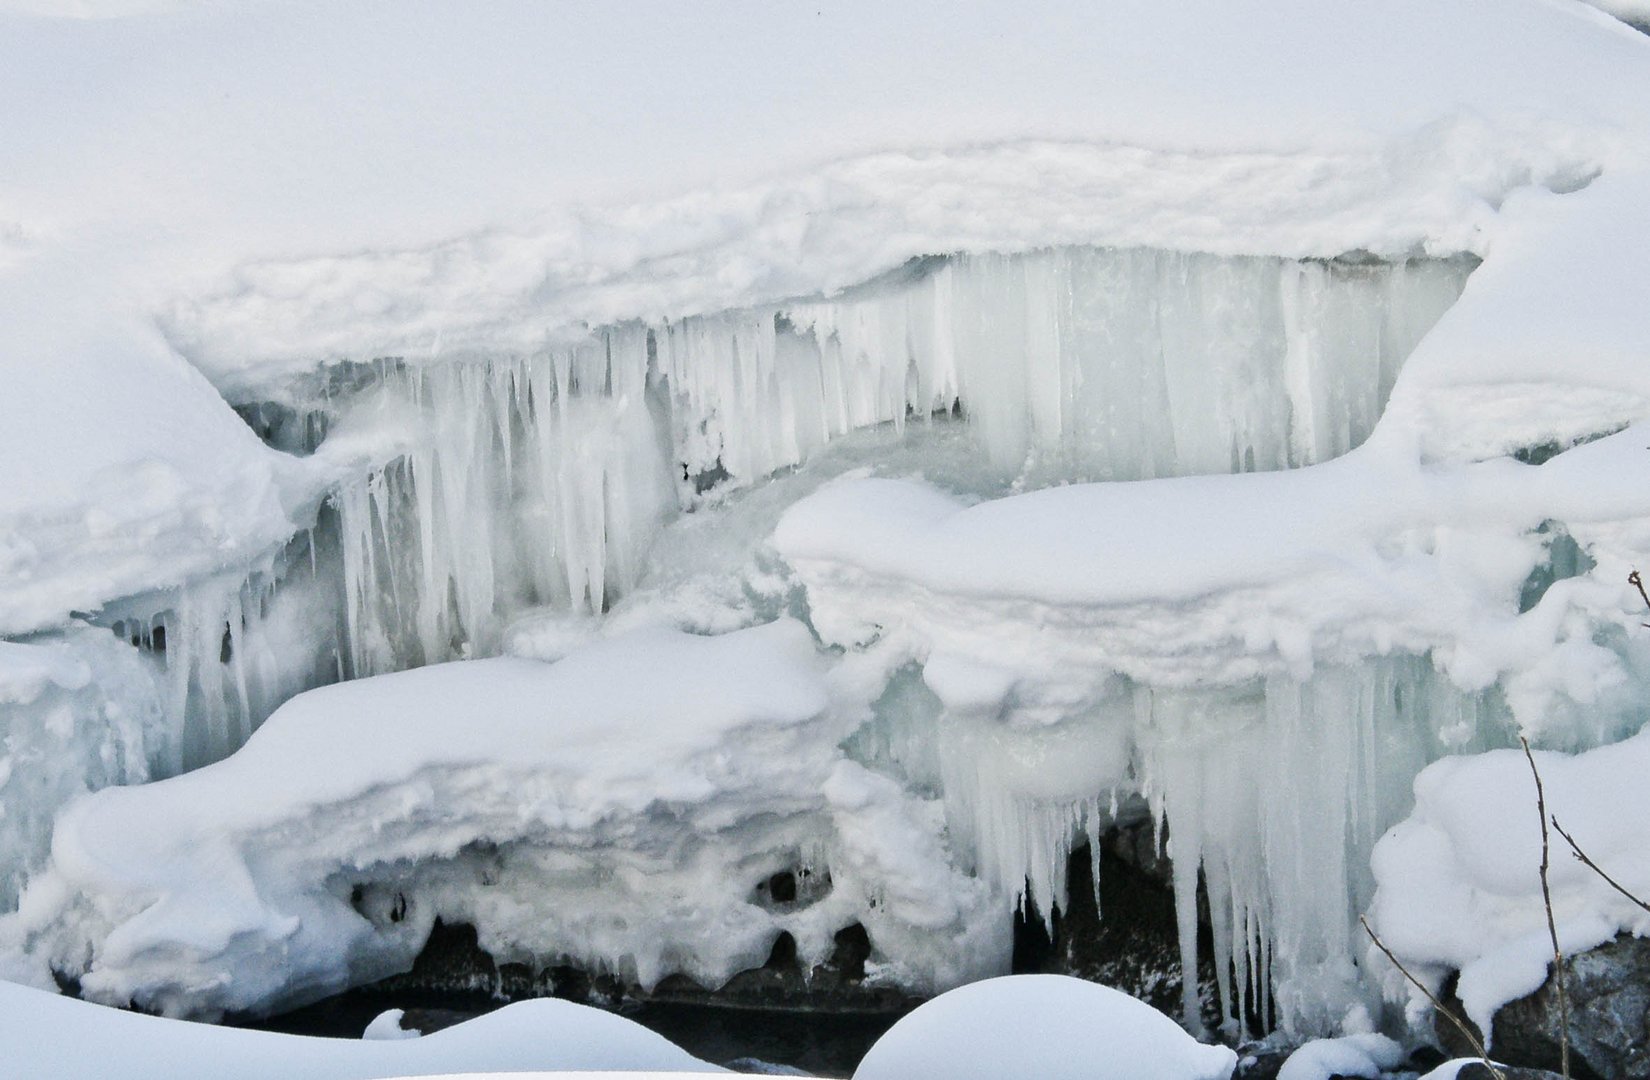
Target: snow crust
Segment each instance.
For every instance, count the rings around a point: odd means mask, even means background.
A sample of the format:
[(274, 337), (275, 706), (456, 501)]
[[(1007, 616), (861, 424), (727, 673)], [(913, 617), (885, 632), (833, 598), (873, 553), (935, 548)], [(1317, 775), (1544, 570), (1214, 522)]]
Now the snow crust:
[(1125, 994), (1103, 986), (1063, 976), (1031, 975), (992, 979), (954, 990), (923, 1005), (901, 1020), (873, 1046), (854, 1073), (855, 1080), (916, 1080), (945, 1077), (967, 1080), (1024, 1075), (1060, 1080), (1079, 1077), (1135, 1078), (1155, 1080), (1225, 1080), (1232, 1075), (1238, 1057), (1229, 1047), (1200, 1045), (1162, 1014)]
[[(1475, 756), (1446, 758), (1426, 768), (1415, 780), (1415, 810), (1380, 839), (1372, 863), (1378, 887), (1369, 911), (1376, 930), (1405, 964), (1437, 984), (1451, 971), (1460, 971), (1457, 992), (1470, 1019), (1493, 1038), (1492, 1017), (1502, 1005), (1532, 993), (1547, 981), (1552, 955), (1540, 885), (1541, 835), (1534, 780), (1521, 750), (1503, 750)], [(1650, 808), (1641, 778), (1650, 763), (1650, 731), (1575, 755), (1536, 751), (1549, 811), (1603, 870), (1637, 896), (1650, 888), (1642, 828)], [(1650, 917), (1573, 856), (1555, 832), (1549, 877), (1560, 946), (1567, 955), (1593, 948), (1622, 933), (1650, 933)], [(1381, 962), (1395, 996), (1404, 994), (1389, 963)]]
[(726, 1072), (695, 1058), (636, 1023), (602, 1011), (554, 999), (518, 1003), (429, 1036), (407, 1040), (365, 1041), (301, 1037), (186, 1023), (105, 1008), (0, 981), (0, 1035), (7, 1048), (7, 1066), (17, 1075), (82, 1080), (147, 1080), (236, 1077), (276, 1080), (337, 1080), (488, 1073), (517, 1075), (532, 1070), (556, 1070), (559, 1076), (591, 1071), (606, 1077)]

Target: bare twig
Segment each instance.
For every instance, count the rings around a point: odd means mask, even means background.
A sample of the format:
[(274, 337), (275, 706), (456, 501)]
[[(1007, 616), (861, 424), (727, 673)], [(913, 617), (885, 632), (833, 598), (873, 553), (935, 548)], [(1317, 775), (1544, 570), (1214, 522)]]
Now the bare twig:
[(1565, 1080), (1570, 1080), (1569, 1011), (1566, 974), (1563, 955), (1559, 945), (1549, 883), (1550, 835), (1548, 829), (1548, 816), (1545, 806), (1543, 783), (1527, 739), (1520, 735), (1520, 741), (1535, 781), (1540, 819), (1542, 843), (1542, 852), (1539, 873), (1545, 912), (1553, 953), (1553, 975), (1560, 1010), (1561, 1032), (1561, 1073)]
[[(1650, 592), (1647, 591), (1639, 572), (1635, 569), (1628, 574), (1628, 582), (1637, 589), (1647, 608), (1650, 608)], [(1640, 625), (1650, 629), (1650, 623), (1644, 623)]]
[(1592, 870), (1608, 884), (1623, 896), (1646, 912), (1650, 912), (1650, 905), (1617, 882), (1586, 854), (1575, 840), (1560, 824), (1555, 816), (1552, 820), (1552, 826), (1564, 839), (1571, 849), (1574, 857)]
[(1405, 978), (1424, 995), (1438, 1014), (1446, 1018), (1461, 1032), (1482, 1062), (1497, 1080), (1507, 1080), (1506, 1074), (1491, 1060), (1481, 1039), (1466, 1022), (1445, 1006), (1432, 991), (1413, 975), (1382, 941), (1369, 924), (1365, 916), (1359, 915), (1359, 922), (1372, 941)]
[(1637, 589), (1647, 608), (1650, 608), (1650, 592), (1647, 592), (1641, 576), (1637, 570), (1632, 570), (1628, 576), (1628, 582)]

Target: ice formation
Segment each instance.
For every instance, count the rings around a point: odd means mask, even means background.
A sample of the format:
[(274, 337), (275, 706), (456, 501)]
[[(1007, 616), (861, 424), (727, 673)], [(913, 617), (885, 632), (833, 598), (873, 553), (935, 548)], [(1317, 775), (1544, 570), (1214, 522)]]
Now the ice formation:
[[(438, 918), (471, 923), (495, 957), (537, 963), (559, 958), (648, 987), (676, 972), (713, 987), (767, 959), (778, 934), (789, 933), (809, 965), (825, 960), (836, 932), (857, 921), (868, 929), (891, 983), (935, 991), (1005, 968), (1009, 943), (1002, 899), (952, 866), (933, 820), (939, 809), (832, 753), (843, 732), (811, 638), (799, 623), (782, 622), (713, 638), (646, 629), (591, 646), (553, 664), (511, 657), (429, 667), (316, 691), (289, 702), (231, 759), (149, 786), (109, 788), (79, 802), (58, 820), (51, 871), (38, 877), (6, 929), (10, 946), (79, 979), (84, 997), (177, 1015), (204, 1016), (297, 1004), (407, 968)], [(755, 886), (779, 871), (816, 873), (824, 889), (782, 904), (757, 903)]]
[[(1296, 472), (1139, 485), (1071, 485), (970, 506), (911, 480), (854, 479), (826, 488), (795, 505), (779, 523), (775, 543), (805, 581), (812, 623), (826, 640), (851, 647), (885, 639), (916, 663), (943, 706), (941, 745), (975, 728), (971, 768), (946, 770), (944, 793), (956, 837), (971, 839), (977, 861), (1004, 889), (1058, 898), (1065, 856), (1080, 832), (1103, 826), (1105, 801), (1143, 793), (1167, 828), (1182, 917), (1184, 963), (1192, 963), (1200, 864), (1214, 916), (1227, 1018), (1240, 1024), (1256, 990), (1271, 985), (1284, 1027), (1323, 1030), (1357, 1000), (1355, 915), (1371, 898), (1366, 861), (1377, 837), (1406, 810), (1406, 778), (1441, 753), (1500, 742), (1514, 723), (1552, 739), (1606, 740), (1634, 727), (1646, 656), (1628, 637), (1635, 625), (1625, 575), (1650, 518), (1633, 470), (1646, 432), (1641, 426), (1533, 467), (1498, 460), (1432, 475), (1399, 469), (1384, 445)], [(1599, 565), (1533, 593), (1525, 586), (1546, 565), (1553, 521), (1566, 521)], [(1160, 539), (1150, 548), (1130, 541), (1132, 531)], [(1197, 1000), (1188, 992), (1187, 1022), (1196, 1024)]]
[[(839, 37), (789, 11), (647, 28), (663, 78), (633, 81), (659, 107), (625, 110), (594, 8), (546, 35), (523, 4), (483, 27), (439, 13), (382, 28), (343, 8), (277, 25), (236, 10), (145, 23), (145, 48), (173, 57), (162, 82), (122, 53), (127, 37), (6, 18), (0, 56), (16, 120), (0, 155), (0, 595), (0, 831), (8, 970), (78, 974), (91, 995), (183, 1013), (278, 1006), (405, 966), (437, 912), (471, 919), (501, 957), (568, 957), (645, 982), (677, 970), (714, 984), (791, 932), (809, 958), (848, 920), (867, 926), (882, 978), (927, 991), (1001, 968), (1008, 906), (1061, 907), (1071, 846), (1126, 817), (1154, 814), (1173, 856), (1187, 967), (1201, 891), (1210, 898), (1226, 1021), (1326, 1033), (1372, 1001), (1353, 917), (1375, 895), (1366, 857), (1426, 762), (1528, 734), (1544, 747), (1588, 748), (1639, 728), (1650, 660), (1623, 577), (1650, 543), (1640, 472), (1650, 394), (1644, 208), (1650, 195), (1647, 40), (1597, 12), (1556, 0), (1403, 0), (1379, 6), (1288, 1), (1120, 7), (1103, 35), (1062, 9), (992, 21), (990, 39), (1044, 58), (1033, 78), (989, 79), (975, 62), (982, 26), (864, 2)], [(502, 26), (523, 30), (513, 79), (456, 80), (381, 108), (409, 56), (445, 63)], [(773, 155), (775, 121), (742, 92), (713, 121), (674, 108), (738, 71), (798, 90), (780, 125), (807, 157)], [(790, 865), (830, 866), (831, 894), (799, 910), (769, 911), (746, 894), (751, 875)], [(728, 133), (743, 130), (762, 174), (682, 196), (696, 161), (720, 178)], [(94, 793), (65, 810), (45, 868), (47, 819), (83, 788), (163, 776), (220, 758), (251, 736), (241, 753), (170, 780)], [(564, 99), (609, 122), (569, 124), (520, 103)], [(429, 153), (429, 125), (445, 123), (484, 152)], [(123, 72), (132, 92), (59, 79), (63, 70)], [(603, 205), (538, 213), (576, 188)]]

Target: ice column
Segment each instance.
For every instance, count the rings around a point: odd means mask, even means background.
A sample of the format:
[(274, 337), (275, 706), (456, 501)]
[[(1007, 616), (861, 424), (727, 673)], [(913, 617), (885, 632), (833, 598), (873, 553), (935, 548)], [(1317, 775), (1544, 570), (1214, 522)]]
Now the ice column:
[(675, 499), (663, 441), (648, 395), (648, 334), (640, 326), (612, 330), (584, 345), (523, 358), (451, 363), (390, 373), (380, 393), (412, 405), (421, 422), (407, 454), (337, 493), (347, 603), (350, 670), (359, 675), (493, 651), (507, 615), (530, 605), (552, 605), (599, 612), (637, 579), (648, 544)]
[(971, 255), (921, 261), (903, 274), (828, 299), (684, 320), (658, 328), (661, 365), (672, 390), (677, 448), (692, 475), (748, 483), (804, 459), (812, 449), (845, 431), (960, 407), (998, 467), (1036, 479), (1123, 479), (1288, 468), (1341, 455), (1367, 437), (1390, 392), (1400, 362), (1457, 297), (1471, 268), (1470, 260), (1367, 261), (1224, 257), (1146, 249), (1061, 248), (1022, 255)]

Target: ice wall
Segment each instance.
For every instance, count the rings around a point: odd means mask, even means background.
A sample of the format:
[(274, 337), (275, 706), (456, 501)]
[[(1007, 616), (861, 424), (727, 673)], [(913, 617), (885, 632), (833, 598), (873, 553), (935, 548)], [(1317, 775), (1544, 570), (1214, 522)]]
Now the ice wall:
[(268, 437), (301, 447), (330, 431), (319, 452), (355, 469), (337, 492), (347, 597), (348, 671), (364, 674), (496, 651), (508, 619), (531, 606), (599, 613), (636, 584), (649, 546), (669, 516), (797, 465), (848, 432), (957, 414), (989, 457), (997, 482), (1045, 483), (1279, 469), (1334, 457), (1364, 441), (1379, 415), (1404, 357), (1460, 293), (1472, 260), (1308, 260), (1200, 255), (1145, 249), (1060, 248), (1026, 254), (933, 257), (838, 296), (593, 332), (588, 342), (521, 356), (348, 366), (319, 377), (289, 405), (242, 406)]
[(599, 613), (639, 576), (643, 555), (676, 498), (666, 451), (648, 388), (648, 335), (640, 326), (603, 332), (591, 344), (528, 358), (394, 368), (343, 422), (351, 438), (372, 438), (388, 425), (397, 455), (386, 464), (341, 485), (334, 499), (339, 515), (350, 674), (363, 675), (459, 657), (496, 653), (507, 616), (536, 605)]
[(1364, 441), (1379, 416), (1403, 359), (1459, 294), (1473, 263), (1466, 259), (1399, 262), (1223, 257), (1147, 249), (1059, 248), (1022, 255), (966, 255), (916, 262), (898, 274), (830, 299), (684, 320), (658, 331), (660, 367), (674, 394), (678, 450), (693, 475), (726, 474), (747, 483), (802, 460), (820, 444), (853, 428), (960, 408), (1000, 469), (1038, 480), (1116, 479), (1277, 469), (1329, 459)]
[(97, 628), (80, 627), (61, 634), (0, 643), (0, 854), (0, 912), (12, 909), (27, 878), (45, 863), (55, 815), (68, 801), (92, 788), (145, 782), (177, 754), (177, 730), (167, 722), (164, 688), (159, 673), (131, 650)]

